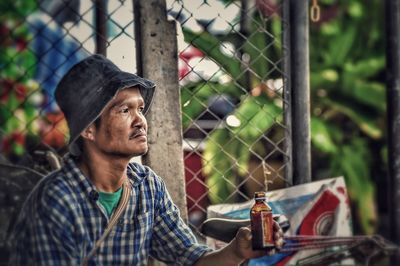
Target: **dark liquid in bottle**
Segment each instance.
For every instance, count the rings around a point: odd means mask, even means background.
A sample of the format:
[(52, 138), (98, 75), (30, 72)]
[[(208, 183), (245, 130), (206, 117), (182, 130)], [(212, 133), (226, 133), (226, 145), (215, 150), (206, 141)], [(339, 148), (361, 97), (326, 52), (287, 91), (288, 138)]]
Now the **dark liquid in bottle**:
[(267, 248), (274, 247), (273, 230), (273, 224), (272, 211), (270, 207), (265, 200), (265, 192), (255, 192), (255, 203), (251, 209), (250, 214), (251, 219), (252, 237), (252, 246), (254, 250), (258, 250)]

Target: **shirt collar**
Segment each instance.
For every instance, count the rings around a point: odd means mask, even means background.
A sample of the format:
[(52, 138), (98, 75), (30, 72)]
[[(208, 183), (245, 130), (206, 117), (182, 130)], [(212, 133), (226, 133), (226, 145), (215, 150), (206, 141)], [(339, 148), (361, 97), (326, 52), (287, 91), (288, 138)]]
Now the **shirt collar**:
[(143, 168), (140, 169), (137, 164), (133, 163), (129, 163), (127, 169), (127, 174), (132, 186), (137, 186), (141, 184), (145, 178), (146, 178), (147, 174), (144, 170), (143, 172)]
[[(90, 179), (85, 176), (77, 165), (76, 160), (74, 156), (68, 153), (64, 157), (64, 164), (67, 171), (70, 172), (77, 181), (79, 185), (85, 193), (90, 199), (97, 200), (99, 196), (96, 188), (90, 180)], [(127, 169), (127, 175), (132, 186), (134, 187), (140, 185), (146, 177), (147, 175), (146, 171), (143, 171), (144, 167), (138, 167), (138, 165), (134, 163), (129, 163)]]
[(77, 165), (76, 162), (75, 157), (69, 154), (67, 154), (64, 158), (64, 166), (67, 172), (72, 174), (72, 176), (77, 182), (82, 191), (87, 195), (87, 197), (96, 202), (99, 196), (95, 186), (94, 185), (90, 180), (90, 179), (85, 176)]

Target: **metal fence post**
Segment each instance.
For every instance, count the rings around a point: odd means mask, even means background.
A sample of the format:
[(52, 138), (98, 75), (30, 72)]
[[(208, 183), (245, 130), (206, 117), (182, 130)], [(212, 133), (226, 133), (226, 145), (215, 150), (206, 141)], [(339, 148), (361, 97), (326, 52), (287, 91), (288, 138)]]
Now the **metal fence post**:
[(107, 52), (107, 1), (105, 0), (96, 0), (95, 3), (95, 37), (96, 53), (106, 56)]
[(291, 98), (291, 57), (290, 34), (291, 29), (289, 21), (290, 21), (290, 5), (289, 0), (283, 0), (282, 9), (282, 13), (283, 21), (282, 25), (283, 37), (283, 46), (282, 51), (284, 60), (283, 61), (283, 65), (284, 73), (283, 77), (284, 95), (284, 123), (286, 127), (285, 132), (285, 154), (284, 161), (286, 165), (285, 170), (285, 179), (291, 186), (293, 183), (293, 165), (292, 154), (293, 150), (292, 131), (292, 121)]
[(308, 1), (288, 0), (290, 3), (290, 19), (291, 67), (290, 71), (291, 75), (291, 81), (292, 131), (293, 149), (292, 147), (293, 165), (293, 185), (311, 182), (311, 150), (310, 127), (310, 98), (309, 67), (309, 26)]
[(389, 178), (389, 210), (390, 222), (390, 235), (395, 243), (400, 244), (400, 157), (400, 141), (399, 137), (400, 127), (400, 0), (386, 0), (386, 10), (387, 66), (387, 104), (388, 124)]
[(153, 105), (147, 116), (149, 128), (148, 138), (149, 144), (149, 151), (144, 158), (144, 162), (154, 169), (164, 180), (173, 199), (175, 204), (179, 207), (182, 218), (187, 219), (186, 200), (182, 140), (181, 110), (180, 103), (180, 95), (178, 79), (177, 56), (177, 48), (176, 27), (175, 22), (167, 20), (165, 1), (153, 0), (138, 0), (134, 2), (135, 18), (135, 32), (137, 43), (139, 70), (139, 74), (154, 81), (157, 85), (155, 96), (153, 101)]

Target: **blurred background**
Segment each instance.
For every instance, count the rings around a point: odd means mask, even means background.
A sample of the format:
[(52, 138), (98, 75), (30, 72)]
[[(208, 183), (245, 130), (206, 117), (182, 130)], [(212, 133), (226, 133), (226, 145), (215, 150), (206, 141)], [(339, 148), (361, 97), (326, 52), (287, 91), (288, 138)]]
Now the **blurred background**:
[[(293, 186), (291, 159), (292, 146), (291, 132), (286, 115), (292, 108), (284, 94), (290, 78), (284, 66), (291, 52), (284, 41), (285, 28), (292, 27), (283, 13), (284, 1), (274, 0), (167, 0), (166, 7), (169, 19), (177, 21), (179, 80), (187, 203), (190, 224), (197, 227), (206, 217), (206, 209), (211, 204), (241, 202), (251, 199), (255, 191), (263, 190), (269, 180), (269, 190)], [(386, 118), (384, 1), (376, 0), (317, 0), (321, 18), (309, 22), (311, 146), (312, 160), (311, 168), (313, 181), (344, 175), (352, 208), (354, 232), (362, 234), (387, 233), (384, 229), (388, 227), (388, 156)], [(0, 5), (0, 138), (1, 161), (6, 164), (22, 166), (43, 174), (52, 170), (44, 154), (48, 150), (60, 157), (65, 154), (68, 137), (67, 125), (54, 99), (54, 90), (59, 80), (73, 65), (92, 53), (103, 53), (123, 70), (136, 73), (135, 21), (133, 1), (115, 0), (82, 1), (78, 0), (1, 0)], [(10, 177), (2, 174), (1, 178), (10, 182)]]

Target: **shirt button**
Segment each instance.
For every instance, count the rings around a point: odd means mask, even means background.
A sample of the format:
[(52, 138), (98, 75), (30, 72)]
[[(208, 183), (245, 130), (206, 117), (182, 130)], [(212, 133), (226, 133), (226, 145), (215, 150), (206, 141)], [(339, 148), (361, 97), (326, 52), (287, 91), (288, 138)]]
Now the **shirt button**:
[(121, 218), (119, 218), (118, 221), (118, 226), (122, 227), (124, 223), (123, 219)]
[(99, 194), (95, 191), (94, 190), (90, 192), (90, 199), (93, 201), (97, 201), (99, 197)]

